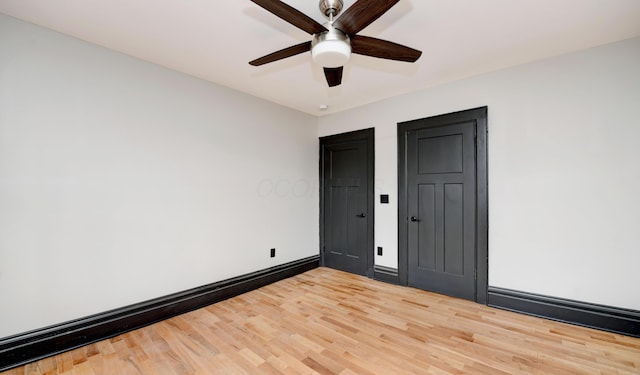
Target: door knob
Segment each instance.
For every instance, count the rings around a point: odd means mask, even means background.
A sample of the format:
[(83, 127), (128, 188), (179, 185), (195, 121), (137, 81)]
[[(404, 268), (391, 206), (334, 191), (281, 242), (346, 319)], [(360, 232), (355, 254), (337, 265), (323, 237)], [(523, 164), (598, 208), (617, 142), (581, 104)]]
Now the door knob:
[(356, 216), (359, 216), (357, 217), (365, 218), (366, 217), (366, 213), (362, 213)]
[(415, 216), (413, 216), (409, 219), (413, 222), (417, 222), (418, 220), (419, 219)]

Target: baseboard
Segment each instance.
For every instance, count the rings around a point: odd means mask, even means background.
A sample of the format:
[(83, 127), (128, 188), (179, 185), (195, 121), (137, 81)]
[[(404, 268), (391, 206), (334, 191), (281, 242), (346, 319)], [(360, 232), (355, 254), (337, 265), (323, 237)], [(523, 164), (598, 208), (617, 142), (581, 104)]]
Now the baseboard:
[(635, 337), (640, 337), (640, 311), (613, 307), (529, 293), (494, 287), (489, 287), (488, 294), (488, 305), (490, 306), (573, 324)]
[(380, 281), (397, 285), (399, 285), (398, 269), (388, 267), (375, 265), (374, 268), (374, 279)]
[(0, 339), (0, 371), (2, 371), (53, 355), (109, 338), (218, 302), (307, 271), (319, 266), (319, 255), (303, 259), (222, 281), (102, 313), (40, 329)]

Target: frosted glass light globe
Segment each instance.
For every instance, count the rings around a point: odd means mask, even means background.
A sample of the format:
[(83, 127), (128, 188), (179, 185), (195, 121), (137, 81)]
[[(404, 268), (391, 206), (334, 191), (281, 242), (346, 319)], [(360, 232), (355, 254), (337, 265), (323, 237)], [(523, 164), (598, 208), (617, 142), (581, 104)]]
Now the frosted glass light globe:
[(349, 38), (345, 34), (338, 30), (330, 27), (329, 31), (315, 35), (313, 39), (311, 52), (313, 61), (320, 66), (328, 68), (335, 68), (344, 66), (349, 61), (351, 53), (351, 47)]

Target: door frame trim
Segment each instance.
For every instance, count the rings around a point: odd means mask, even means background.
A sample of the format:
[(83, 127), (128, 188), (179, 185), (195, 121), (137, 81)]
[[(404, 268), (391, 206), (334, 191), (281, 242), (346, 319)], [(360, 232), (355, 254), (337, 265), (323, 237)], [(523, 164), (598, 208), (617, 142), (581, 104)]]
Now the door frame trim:
[(446, 114), (398, 123), (398, 260), (398, 273), (400, 285), (408, 285), (408, 246), (407, 242), (408, 224), (407, 201), (408, 197), (406, 151), (406, 140), (407, 132), (418, 129), (442, 126), (442, 122), (455, 123), (467, 122), (474, 119), (476, 123), (476, 257), (476, 286), (475, 301), (482, 304), (487, 304), (488, 276), (488, 176), (487, 153), (487, 106), (481, 107)]
[(368, 185), (367, 198), (367, 211), (368, 215), (367, 226), (367, 248), (366, 257), (367, 267), (366, 276), (370, 278), (374, 277), (374, 248), (375, 198), (374, 190), (375, 162), (375, 128), (368, 128), (339, 134), (326, 136), (319, 138), (319, 183), (320, 187), (319, 192), (320, 215), (319, 238), (320, 245), (319, 250), (321, 267), (325, 265), (324, 254), (324, 220), (325, 216), (324, 207), (324, 155), (325, 147), (331, 145), (337, 145), (354, 141), (360, 141), (365, 140), (367, 143), (367, 181)]

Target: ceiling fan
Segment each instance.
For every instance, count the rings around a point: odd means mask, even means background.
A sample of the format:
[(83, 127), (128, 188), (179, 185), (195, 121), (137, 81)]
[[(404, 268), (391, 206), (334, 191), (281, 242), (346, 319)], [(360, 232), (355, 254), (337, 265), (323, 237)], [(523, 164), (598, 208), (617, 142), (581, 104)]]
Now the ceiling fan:
[(396, 43), (356, 34), (381, 16), (400, 0), (358, 0), (339, 17), (343, 4), (343, 0), (319, 0), (319, 8), (328, 21), (324, 26), (301, 12), (279, 0), (250, 0), (261, 7), (313, 36), (312, 41), (302, 43), (271, 53), (248, 63), (254, 66), (258, 66), (306, 52), (311, 51), (313, 61), (322, 66), (329, 87), (341, 85), (344, 64), (348, 62), (351, 53), (399, 61), (414, 62), (420, 57), (422, 52)]

